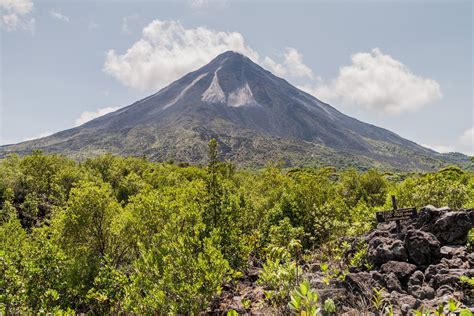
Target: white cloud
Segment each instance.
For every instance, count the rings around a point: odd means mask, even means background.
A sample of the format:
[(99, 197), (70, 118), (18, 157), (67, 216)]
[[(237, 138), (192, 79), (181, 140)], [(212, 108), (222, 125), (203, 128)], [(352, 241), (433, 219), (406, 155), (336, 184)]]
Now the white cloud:
[(7, 14), (2, 16), (2, 22), (4, 26), (5, 26), (7, 30), (12, 31), (10, 30), (15, 30), (19, 21), (19, 19), (18, 15), (14, 14)]
[(196, 8), (200, 8), (207, 7), (209, 4), (209, 0), (190, 0), (189, 2), (191, 6), (191, 7)]
[(8, 31), (14, 31), (18, 29), (34, 32), (35, 26), (35, 19), (30, 16), (33, 9), (34, 3), (30, 0), (0, 0), (0, 25)]
[(99, 26), (98, 24), (93, 21), (89, 21), (88, 25), (87, 26), (89, 30), (93, 30), (98, 28)]
[(329, 102), (360, 106), (370, 110), (390, 114), (398, 114), (417, 110), (442, 97), (439, 84), (434, 80), (415, 75), (405, 65), (376, 48), (369, 53), (358, 53), (352, 56), (352, 65), (341, 67), (337, 78), (326, 84), (313, 86), (309, 85), (303, 86), (301, 88), (323, 100)]
[(221, 6), (226, 4), (227, 2), (227, 0), (189, 0), (189, 2), (190, 6), (194, 9), (200, 10), (208, 8), (212, 6)]
[(46, 131), (44, 132), (43, 132), (37, 135), (30, 137), (24, 138), (22, 141), (21, 139), (22, 143), (24, 141), (28, 141), (37, 139), (49, 136), (53, 134), (54, 133), (50, 131)]
[(454, 146), (444, 145), (438, 145), (422, 144), (421, 146), (435, 150), (436, 152), (443, 153), (455, 152), (456, 150)]
[(76, 127), (81, 125), (91, 120), (119, 109), (119, 107), (106, 107), (104, 108), (100, 108), (96, 111), (95, 112), (87, 111), (83, 112), (76, 120), (74, 126)]
[(58, 20), (65, 22), (70, 22), (70, 21), (69, 17), (66, 16), (59, 11), (54, 9), (51, 9), (49, 12), (50, 16)]
[(33, 7), (33, 2), (30, 0), (0, 0), (0, 7), (4, 10), (22, 15), (30, 13)]
[(311, 79), (313, 78), (313, 73), (311, 69), (303, 63), (303, 55), (294, 48), (288, 46), (285, 50), (283, 63), (279, 64), (269, 57), (265, 57), (263, 61), (263, 65), (268, 68), (275, 74), (278, 76), (282, 76), (289, 75), (293, 77), (307, 77)]
[(137, 14), (131, 14), (133, 15), (126, 16), (122, 18), (122, 32), (130, 34), (132, 32), (130, 24), (131, 24), (138, 19), (139, 15)]
[(203, 27), (187, 29), (178, 21), (165, 21), (155, 20), (143, 29), (142, 38), (133, 44), (123, 55), (119, 55), (113, 50), (108, 51), (104, 67), (104, 71), (117, 79), (123, 84), (130, 87), (142, 90), (158, 89), (191, 71), (207, 63), (217, 55), (228, 50), (238, 51), (253, 59), (258, 61), (258, 54), (245, 44), (242, 34), (235, 32), (219, 32)]
[(358, 53), (352, 56), (352, 64), (340, 68), (339, 76), (333, 80), (324, 82), (320, 77), (316, 77), (308, 66), (304, 64), (302, 54), (292, 47), (286, 47), (281, 57), (281, 61), (277, 61), (267, 56), (261, 59), (256, 51), (247, 45), (242, 34), (237, 32), (222, 32), (209, 29), (205, 27), (186, 28), (178, 21), (165, 21), (155, 20), (143, 29), (142, 37), (123, 54), (119, 54), (114, 50), (108, 50), (103, 70), (126, 86), (141, 90), (157, 90), (193, 70), (207, 63), (217, 55), (228, 50), (239, 51), (278, 75), (288, 78), (307, 78), (312, 83), (300, 86), (304, 90), (327, 102), (348, 105), (357, 105), (367, 109), (390, 114), (397, 114), (416, 110), (442, 97), (439, 84), (434, 80), (421, 77), (412, 73), (405, 65), (388, 55), (384, 54), (377, 48), (368, 53)]

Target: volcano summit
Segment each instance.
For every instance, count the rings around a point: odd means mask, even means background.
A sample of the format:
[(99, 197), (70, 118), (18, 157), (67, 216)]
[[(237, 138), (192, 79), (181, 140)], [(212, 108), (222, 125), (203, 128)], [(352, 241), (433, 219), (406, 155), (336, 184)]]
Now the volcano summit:
[(207, 156), (207, 143), (212, 137), (218, 140), (222, 158), (246, 166), (261, 166), (271, 161), (283, 161), (286, 166), (315, 166), (327, 164), (340, 166), (377, 167), (398, 170), (430, 170), (446, 164), (467, 162), (467, 157), (442, 155), (403, 138), (388, 130), (367, 124), (345, 115), (329, 105), (300, 90), (256, 64), (241, 54), (230, 51), (218, 56), (208, 64), (197, 70), (186, 75), (154, 94), (123, 108), (88, 122), (78, 127), (63, 131), (44, 138), (0, 147), (0, 155), (11, 153), (25, 154), (35, 149), (42, 149), (46, 152), (59, 152), (79, 159), (108, 152), (122, 155), (145, 156), (153, 160), (171, 160), (195, 163), (205, 163)]

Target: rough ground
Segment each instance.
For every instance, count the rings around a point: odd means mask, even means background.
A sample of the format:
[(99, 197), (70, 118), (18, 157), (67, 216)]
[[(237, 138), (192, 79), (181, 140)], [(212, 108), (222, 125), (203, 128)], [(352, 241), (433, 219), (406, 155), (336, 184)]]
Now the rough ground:
[[(459, 283), (459, 276), (474, 277), (474, 253), (466, 248), (467, 233), (474, 225), (474, 209), (460, 210), (455, 211), (448, 208), (437, 209), (431, 206), (427, 206), (420, 210), (418, 218), (403, 223), (401, 233), (397, 235), (395, 223), (381, 224), (374, 230), (362, 237), (354, 239), (347, 255), (353, 254), (358, 249), (357, 244), (365, 242), (367, 246), (367, 259), (372, 267), (370, 271), (353, 270), (347, 274), (344, 280), (333, 278), (328, 286), (323, 282), (324, 274), (320, 271), (318, 263), (306, 263), (305, 276), (319, 293), (321, 301), (329, 297), (335, 301), (338, 308), (338, 315), (370, 315), (371, 303), (374, 288), (384, 288), (383, 295), (385, 302), (391, 304), (396, 315), (407, 315), (414, 309), (424, 307), (433, 309), (441, 303), (446, 303), (449, 298), (454, 298), (474, 311), (474, 296)], [(277, 310), (269, 307), (264, 303), (264, 288), (257, 284), (258, 276), (258, 269), (252, 269), (235, 285), (225, 287), (221, 297), (215, 304), (215, 310), (222, 312), (232, 308), (241, 313), (260, 315), (283, 314), (289, 312), (284, 309)], [(245, 308), (244, 303), (250, 302), (251, 308)]]

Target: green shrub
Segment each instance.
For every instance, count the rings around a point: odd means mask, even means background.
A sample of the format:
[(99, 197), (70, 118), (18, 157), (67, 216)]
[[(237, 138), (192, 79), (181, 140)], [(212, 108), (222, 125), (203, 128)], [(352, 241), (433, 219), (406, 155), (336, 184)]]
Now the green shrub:
[(474, 251), (474, 228), (471, 228), (468, 233), (467, 238), (467, 245), (466, 245), (469, 251)]
[(309, 282), (305, 280), (306, 281), (301, 282), (298, 287), (293, 290), (290, 295), (290, 301), (287, 306), (298, 315), (307, 316), (325, 315), (329, 315), (336, 312), (336, 308), (335, 304), (333, 300), (329, 298), (325, 300), (323, 306), (321, 307), (318, 302), (319, 298), (318, 294), (315, 290), (311, 288)]

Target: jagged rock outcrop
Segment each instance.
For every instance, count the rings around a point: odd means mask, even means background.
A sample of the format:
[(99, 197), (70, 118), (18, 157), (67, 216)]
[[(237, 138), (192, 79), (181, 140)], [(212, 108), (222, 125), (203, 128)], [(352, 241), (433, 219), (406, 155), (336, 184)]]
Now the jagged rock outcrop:
[[(397, 233), (395, 223), (381, 224), (373, 231), (362, 237), (355, 238), (347, 253), (349, 257), (354, 255), (364, 242), (367, 247), (367, 260), (373, 267), (368, 271), (352, 270), (343, 278), (333, 278), (328, 283), (326, 274), (321, 271), (320, 262), (306, 263), (306, 273), (303, 277), (310, 281), (311, 285), (318, 293), (321, 303), (327, 298), (333, 299), (338, 307), (338, 315), (376, 315), (370, 313), (375, 288), (379, 289), (383, 288), (383, 299), (392, 305), (395, 315), (412, 315), (411, 311), (424, 307), (433, 310), (453, 298), (474, 311), (474, 298), (461, 288), (459, 281), (460, 276), (474, 277), (474, 253), (466, 247), (467, 234), (474, 225), (474, 209), (469, 209), (454, 211), (447, 208), (438, 209), (430, 205), (420, 210), (418, 218), (403, 222), (401, 232)], [(245, 309), (242, 302), (243, 298), (259, 303), (251, 306), (262, 306), (264, 289), (256, 283), (257, 275), (252, 279), (248, 276), (231, 290), (227, 291), (220, 302), (219, 311), (223, 312), (233, 308), (243, 313), (260, 314), (276, 314), (276, 310), (260, 307), (256, 309)]]
[[(420, 210), (418, 218), (402, 223), (403, 229), (398, 235), (394, 227), (394, 223), (380, 224), (378, 228), (364, 237), (368, 248), (368, 261), (374, 266), (374, 271), (351, 273), (348, 282), (342, 285), (352, 290), (356, 290), (368, 300), (372, 294), (367, 289), (373, 287), (383, 287), (386, 291), (387, 298), (398, 312), (404, 314), (413, 309), (423, 306), (433, 308), (453, 297), (468, 307), (474, 307), (474, 298), (467, 295), (461, 289), (459, 283), (459, 277), (463, 276), (474, 277), (474, 254), (466, 248), (467, 233), (474, 225), (474, 209), (453, 211), (448, 208), (438, 209), (432, 206), (428, 206)], [(367, 277), (374, 275), (375, 270), (380, 275), (375, 278)], [(349, 280), (359, 280), (359, 282), (353, 282)]]

